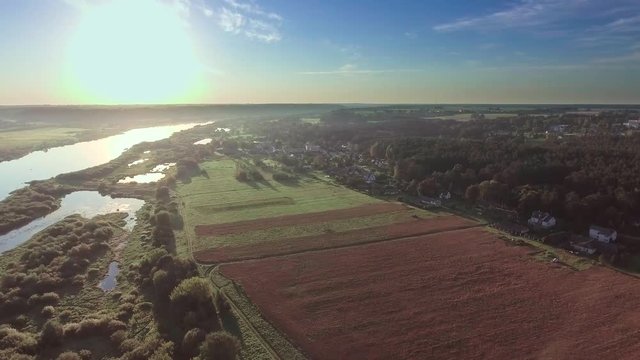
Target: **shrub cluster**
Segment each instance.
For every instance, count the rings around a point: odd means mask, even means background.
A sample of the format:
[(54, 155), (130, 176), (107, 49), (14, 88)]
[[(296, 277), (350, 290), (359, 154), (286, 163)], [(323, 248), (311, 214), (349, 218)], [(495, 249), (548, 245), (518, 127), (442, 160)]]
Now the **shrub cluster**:
[(3, 234), (26, 224), (39, 217), (46, 215), (59, 208), (60, 204), (59, 200), (48, 194), (36, 191), (35, 187), (29, 186), (13, 192), (8, 198), (0, 202), (0, 212), (2, 215), (0, 218), (0, 234)]
[(55, 291), (70, 285), (78, 286), (83, 284), (89, 264), (103, 254), (108, 248), (107, 240), (113, 235), (113, 229), (109, 223), (101, 221), (88, 221), (76, 216), (70, 216), (57, 224), (50, 227), (36, 236), (29, 243), (26, 250), (21, 255), (18, 262), (8, 266), (6, 272), (0, 279), (0, 316), (8, 316), (19, 314), (32, 308), (56, 305), (59, 301), (59, 296)]

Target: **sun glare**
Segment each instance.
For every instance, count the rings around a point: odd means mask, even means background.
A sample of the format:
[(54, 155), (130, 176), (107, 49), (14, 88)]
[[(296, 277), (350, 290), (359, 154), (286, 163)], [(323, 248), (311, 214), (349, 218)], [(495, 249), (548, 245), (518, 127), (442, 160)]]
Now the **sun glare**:
[(87, 9), (77, 29), (69, 50), (69, 70), (72, 96), (86, 102), (121, 104), (144, 103), (173, 103), (189, 101), (198, 90), (198, 77), (200, 68), (185, 25), (174, 9), (152, 0), (116, 0), (105, 4)]

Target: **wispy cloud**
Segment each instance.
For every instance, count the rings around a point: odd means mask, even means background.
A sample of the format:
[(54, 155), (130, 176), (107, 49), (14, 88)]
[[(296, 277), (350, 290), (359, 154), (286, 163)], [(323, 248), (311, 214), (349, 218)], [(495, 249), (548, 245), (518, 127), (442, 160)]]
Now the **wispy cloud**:
[[(593, 47), (618, 45), (627, 45), (632, 46), (637, 44), (637, 40), (640, 36), (640, 15), (635, 16), (615, 18), (609, 22), (602, 25), (593, 26), (585, 30), (577, 39), (578, 45), (589, 47)], [(640, 4), (637, 10), (640, 11)]]
[(518, 28), (535, 26), (543, 24), (548, 24), (559, 19), (578, 8), (585, 6), (591, 1), (588, 0), (520, 0), (508, 8), (488, 14), (479, 16), (461, 18), (454, 21), (437, 25), (432, 28), (439, 32), (449, 32), (465, 30), (497, 30), (511, 28)]
[(636, 63), (640, 63), (640, 51), (635, 51), (628, 54), (617, 56), (599, 58), (593, 60), (594, 63), (599, 64), (623, 64)]
[(417, 37), (417, 33), (413, 32), (405, 32), (404, 35), (406, 38), (411, 39), (416, 39)]
[(222, 5), (219, 9), (217, 16), (219, 26), (226, 32), (245, 35), (246, 37), (270, 43), (279, 41), (282, 37), (280, 29), (283, 19), (279, 14), (263, 10), (260, 6), (253, 2), (244, 2), (237, 0), (224, 0)]
[(307, 75), (352, 75), (393, 73), (420, 72), (424, 71), (420, 69), (360, 69), (357, 65), (353, 64), (346, 64), (335, 70), (315, 71), (307, 71), (301, 72), (298, 74)]

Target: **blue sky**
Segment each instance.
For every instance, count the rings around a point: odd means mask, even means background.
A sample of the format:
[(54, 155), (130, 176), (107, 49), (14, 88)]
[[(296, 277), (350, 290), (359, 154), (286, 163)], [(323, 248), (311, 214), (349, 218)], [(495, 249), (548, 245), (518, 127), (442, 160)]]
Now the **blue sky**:
[[(0, 0), (0, 104), (29, 104), (177, 102), (200, 103), (325, 102), (426, 103), (640, 103), (640, 1), (621, 0), (403, 1), (271, 0), (29, 0)], [(114, 43), (131, 41), (125, 33), (138, 40), (125, 48)], [(120, 18), (134, 18), (134, 25), (122, 25)], [(120, 6), (105, 11), (112, 2), (121, 2)], [(137, 43), (153, 43), (159, 46), (145, 48)], [(127, 56), (136, 66), (119, 60)], [(102, 50), (98, 59), (89, 55)], [(146, 76), (136, 76), (136, 68)], [(189, 42), (188, 49), (178, 43)]]

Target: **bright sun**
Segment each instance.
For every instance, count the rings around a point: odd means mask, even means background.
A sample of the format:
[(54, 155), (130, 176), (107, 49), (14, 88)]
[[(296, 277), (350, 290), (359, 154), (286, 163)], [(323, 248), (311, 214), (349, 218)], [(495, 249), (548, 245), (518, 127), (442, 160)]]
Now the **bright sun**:
[(197, 90), (198, 76), (200, 72), (200, 67), (191, 44), (187, 28), (180, 17), (173, 8), (153, 0), (115, 0), (108, 3), (87, 9), (71, 43), (69, 60), (73, 96), (87, 102), (121, 104), (144, 103), (171, 103), (188, 101)]

